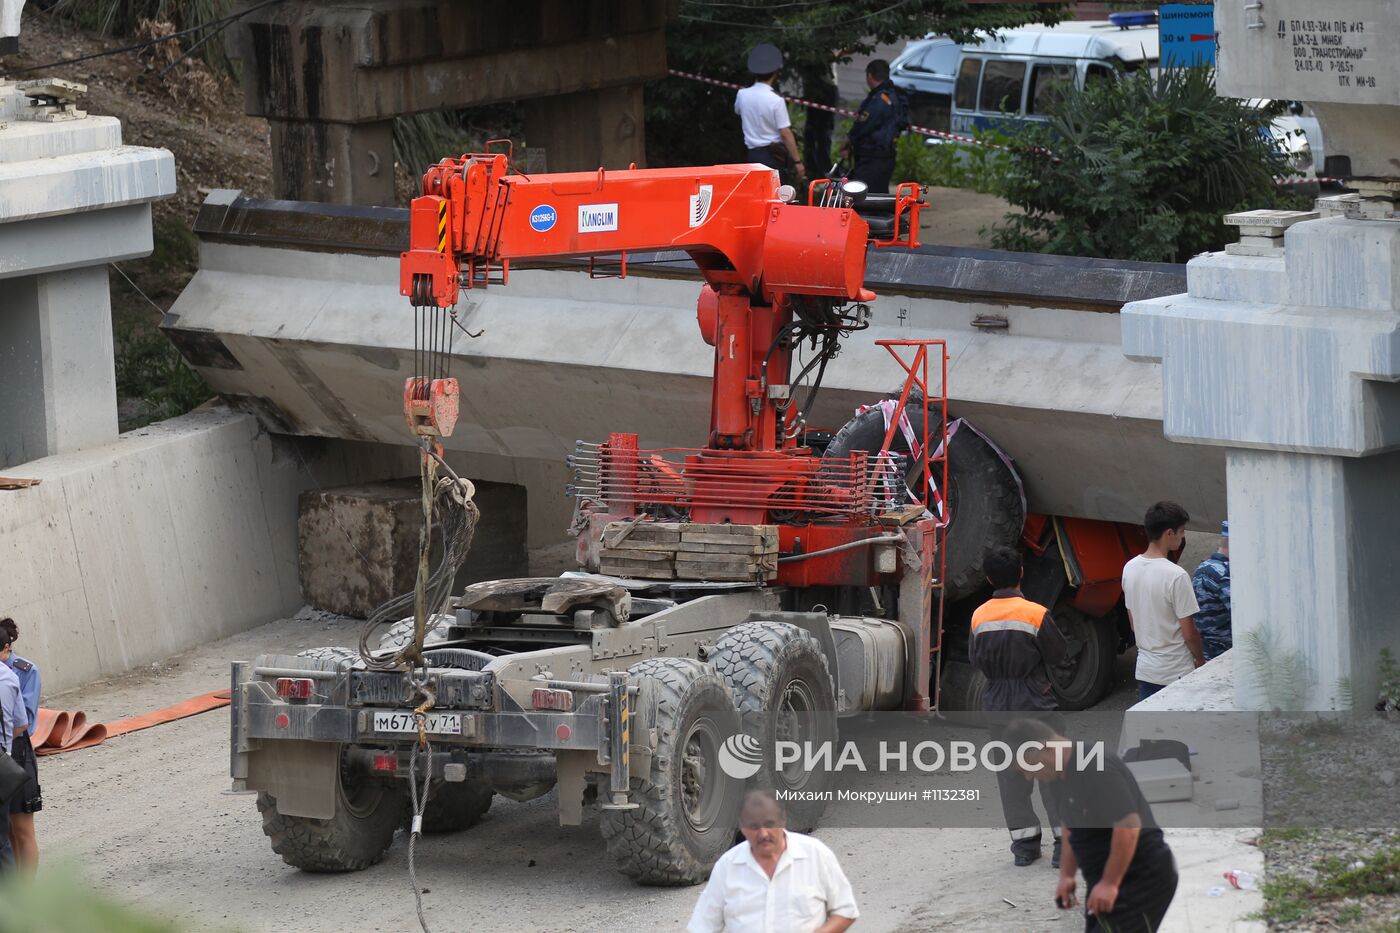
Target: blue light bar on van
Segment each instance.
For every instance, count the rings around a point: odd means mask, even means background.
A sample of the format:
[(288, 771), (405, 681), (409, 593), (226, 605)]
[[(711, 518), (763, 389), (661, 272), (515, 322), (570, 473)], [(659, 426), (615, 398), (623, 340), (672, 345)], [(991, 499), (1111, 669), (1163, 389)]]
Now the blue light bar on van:
[(1154, 11), (1141, 11), (1139, 12), (1124, 12), (1108, 14), (1110, 23), (1121, 28), (1156, 25), (1158, 21), (1158, 14)]

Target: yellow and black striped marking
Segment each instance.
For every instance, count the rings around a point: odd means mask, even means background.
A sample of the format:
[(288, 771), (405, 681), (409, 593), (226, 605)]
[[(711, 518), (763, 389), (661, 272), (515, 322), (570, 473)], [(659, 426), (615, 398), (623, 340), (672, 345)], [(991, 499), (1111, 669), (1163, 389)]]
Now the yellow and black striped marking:
[(446, 254), (448, 241), (448, 233), (447, 226), (448, 202), (445, 200), (441, 200), (438, 206), (438, 252)]
[(630, 698), (628, 692), (624, 689), (621, 693), (620, 720), (621, 725), (622, 745), (621, 756), (624, 768), (629, 765), (630, 749)]

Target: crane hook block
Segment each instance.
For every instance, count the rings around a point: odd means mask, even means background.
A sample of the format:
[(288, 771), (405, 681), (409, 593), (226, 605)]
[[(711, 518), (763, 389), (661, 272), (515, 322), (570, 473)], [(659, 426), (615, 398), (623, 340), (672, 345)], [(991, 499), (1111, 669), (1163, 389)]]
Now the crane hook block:
[(443, 378), (428, 380), (421, 377), (412, 377), (406, 381), (404, 395), (404, 415), (413, 434), (426, 437), (446, 437), (451, 435), (459, 415), (459, 386), (456, 378)]

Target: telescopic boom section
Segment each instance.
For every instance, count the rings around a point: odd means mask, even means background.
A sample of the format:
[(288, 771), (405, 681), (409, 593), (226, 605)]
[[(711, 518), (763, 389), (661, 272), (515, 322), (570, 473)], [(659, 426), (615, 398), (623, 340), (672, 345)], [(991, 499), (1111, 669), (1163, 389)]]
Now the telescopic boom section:
[(715, 380), (710, 448), (769, 452), (796, 444), (789, 424), (797, 415), (787, 393), (795, 313), (811, 329), (850, 330), (850, 321), (834, 309), (875, 298), (863, 285), (869, 226), (851, 207), (821, 207), (792, 203), (790, 188), (780, 192), (776, 171), (755, 164), (524, 176), (510, 173), (507, 155), (496, 153), (444, 160), (424, 174), (422, 195), (411, 202), (410, 249), (401, 255), (401, 292), (418, 306), (455, 307), (460, 289), (507, 281), (510, 260), (614, 255), (631, 251), (685, 250), (706, 279), (697, 310), (702, 335), (715, 349)]

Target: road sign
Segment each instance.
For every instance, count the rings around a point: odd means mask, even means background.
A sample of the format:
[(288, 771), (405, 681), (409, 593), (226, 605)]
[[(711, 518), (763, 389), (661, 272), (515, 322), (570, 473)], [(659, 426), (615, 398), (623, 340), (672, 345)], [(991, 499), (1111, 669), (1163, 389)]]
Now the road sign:
[(1212, 4), (1162, 4), (1159, 13), (1159, 38), (1161, 62), (1161, 67), (1183, 67), (1201, 64), (1214, 66), (1216, 46)]

